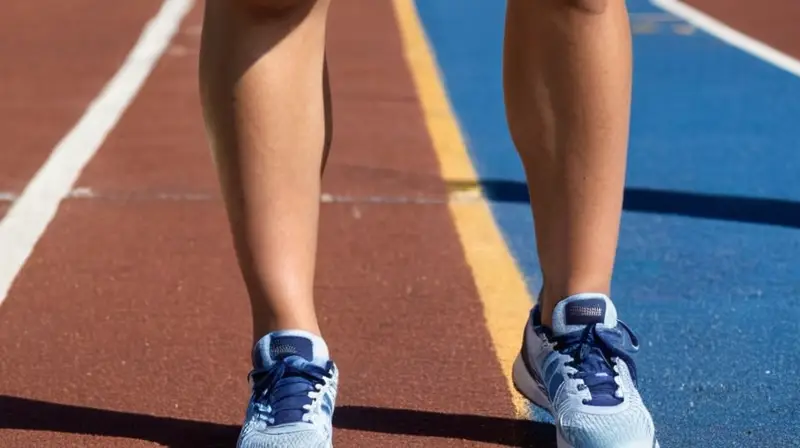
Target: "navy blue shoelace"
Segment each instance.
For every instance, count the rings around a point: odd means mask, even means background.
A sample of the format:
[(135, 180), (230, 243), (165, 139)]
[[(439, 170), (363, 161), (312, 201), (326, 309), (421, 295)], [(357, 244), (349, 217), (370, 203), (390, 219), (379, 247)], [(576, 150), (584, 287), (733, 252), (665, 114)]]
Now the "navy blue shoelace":
[(303, 421), (303, 416), (307, 411), (304, 406), (311, 405), (313, 400), (309, 396), (309, 392), (318, 392), (317, 385), (324, 385), (326, 379), (331, 377), (330, 371), (332, 367), (330, 363), (324, 368), (294, 356), (279, 360), (269, 369), (255, 369), (250, 374), (256, 392), (259, 396), (258, 400), (270, 406), (269, 424), (276, 425)]
[(585, 387), (589, 389), (592, 396), (592, 400), (584, 400), (584, 404), (602, 406), (612, 406), (621, 403), (622, 399), (616, 396), (617, 384), (614, 377), (618, 374), (614, 371), (611, 358), (617, 357), (623, 360), (628, 367), (635, 385), (637, 381), (636, 368), (632, 356), (638, 349), (639, 344), (636, 336), (630, 328), (622, 322), (618, 321), (618, 329), (598, 328), (598, 324), (592, 324), (587, 326), (581, 331), (553, 338), (556, 350), (572, 357), (573, 361), (566, 364), (578, 370), (571, 377), (583, 380)]

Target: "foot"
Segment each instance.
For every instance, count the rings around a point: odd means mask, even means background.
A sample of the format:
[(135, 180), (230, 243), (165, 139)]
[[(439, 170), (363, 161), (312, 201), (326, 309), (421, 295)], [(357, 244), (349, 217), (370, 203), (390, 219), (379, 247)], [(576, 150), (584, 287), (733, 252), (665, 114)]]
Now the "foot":
[(253, 350), (253, 369), (249, 376), (253, 390), (247, 411), (245, 420), (236, 448), (332, 448), (332, 419), (337, 391), (338, 369), (330, 359), (327, 347), (321, 337), (302, 331), (281, 331), (268, 334), (257, 343)]
[(556, 423), (558, 448), (658, 448), (653, 421), (638, 392), (636, 368), (631, 354), (638, 351), (638, 340), (631, 330), (617, 318), (616, 308), (608, 297), (601, 294), (578, 294), (563, 300), (555, 307), (552, 317), (552, 328), (542, 326), (539, 306), (533, 308), (525, 329), (523, 347), (513, 366), (513, 381), (518, 390), (536, 405), (553, 414)]

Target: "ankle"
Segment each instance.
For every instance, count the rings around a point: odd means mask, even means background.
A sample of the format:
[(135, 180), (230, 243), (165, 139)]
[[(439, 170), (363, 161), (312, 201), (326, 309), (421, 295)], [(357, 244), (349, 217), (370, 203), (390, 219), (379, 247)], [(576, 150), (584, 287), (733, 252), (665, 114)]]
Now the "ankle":
[(321, 337), (321, 331), (315, 317), (302, 318), (298, 316), (270, 317), (260, 316), (253, 314), (253, 339), (254, 343), (258, 341), (266, 335), (275, 331), (298, 330), (307, 332)]
[(608, 295), (610, 288), (608, 283), (602, 284), (596, 284), (593, 288), (591, 282), (583, 285), (575, 284), (568, 287), (557, 287), (543, 286), (539, 294), (537, 302), (538, 302), (541, 315), (542, 324), (547, 327), (552, 327), (552, 315), (555, 308), (560, 302), (574, 295), (585, 293), (596, 293)]

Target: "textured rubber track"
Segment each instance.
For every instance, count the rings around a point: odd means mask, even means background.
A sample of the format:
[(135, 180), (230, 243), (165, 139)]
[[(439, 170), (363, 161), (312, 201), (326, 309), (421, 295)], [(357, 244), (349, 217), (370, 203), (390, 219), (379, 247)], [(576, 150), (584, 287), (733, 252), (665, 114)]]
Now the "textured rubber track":
[(19, 193), (48, 156), (50, 151), (78, 120), (87, 105), (115, 72), (137, 39), (145, 21), (154, 15), (160, 4), (159, 0), (108, 2), (101, 0), (77, 0), (66, 2), (54, 0), (41, 0), (34, 2), (22, 0), (4, 0), (0, 14), (0, 119), (0, 132), (4, 147), (0, 154), (0, 191)]
[(739, 31), (755, 38), (775, 48), (796, 58), (800, 57), (800, 41), (798, 37), (796, 24), (800, 14), (800, 3), (792, 0), (771, 0), (757, 5), (750, 2), (730, 2), (723, 0), (691, 0), (686, 2)]

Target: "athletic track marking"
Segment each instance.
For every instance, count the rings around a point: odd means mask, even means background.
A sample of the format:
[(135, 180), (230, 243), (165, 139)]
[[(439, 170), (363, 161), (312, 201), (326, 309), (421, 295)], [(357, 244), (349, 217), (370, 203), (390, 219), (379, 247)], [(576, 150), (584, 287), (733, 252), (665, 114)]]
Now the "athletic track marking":
[(181, 22), (194, 5), (194, 0), (165, 0), (157, 14), (146, 25), (139, 39), (118, 71), (88, 107), (78, 122), (57, 145), (0, 222), (0, 246), (2, 253), (0, 260), (0, 306), (5, 299), (16, 277), (33, 251), (38, 241), (56, 214), (61, 200), (67, 196), (84, 168), (92, 158), (138, 93), (179, 28)]
[(696, 27), (737, 48), (775, 66), (800, 77), (800, 61), (760, 41), (738, 31), (718, 20), (683, 2), (676, 0), (650, 0), (654, 5), (685, 20)]

